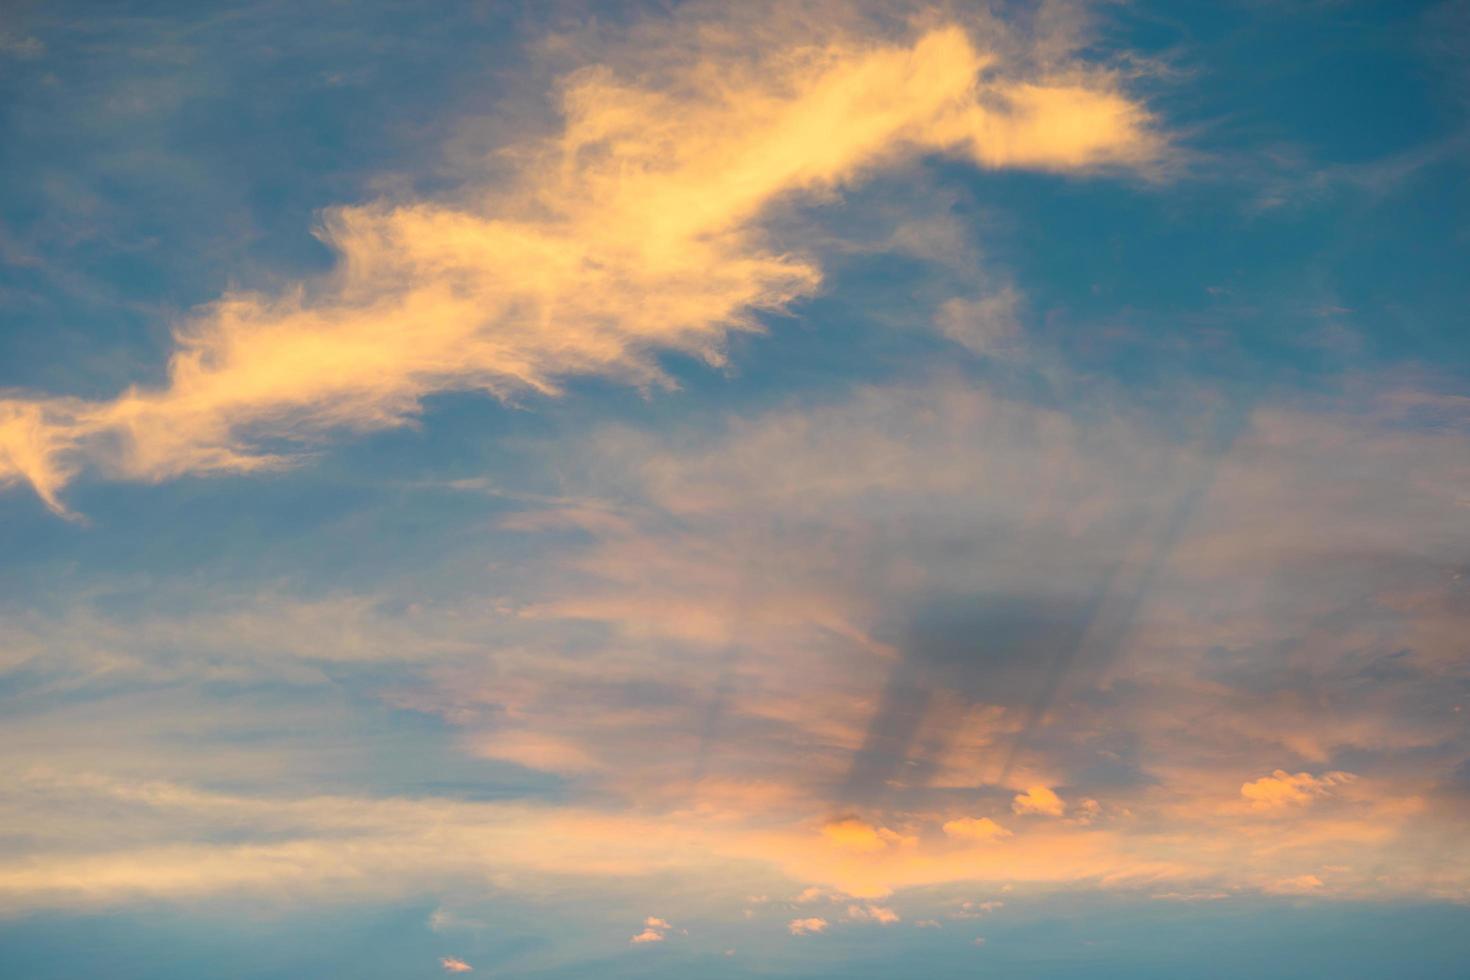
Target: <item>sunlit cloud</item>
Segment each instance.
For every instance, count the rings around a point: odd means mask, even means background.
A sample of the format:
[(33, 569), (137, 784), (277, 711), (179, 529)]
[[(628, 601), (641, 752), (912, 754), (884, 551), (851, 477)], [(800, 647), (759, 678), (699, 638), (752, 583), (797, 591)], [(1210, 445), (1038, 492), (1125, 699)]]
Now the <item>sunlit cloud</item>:
[(1336, 771), (1324, 773), (1319, 777), (1303, 772), (1291, 774), (1279, 769), (1268, 776), (1243, 784), (1239, 792), (1257, 809), (1277, 809), (1285, 807), (1305, 805), (1320, 797), (1327, 795), (1332, 787), (1351, 781), (1356, 777), (1350, 773)]
[(990, 841), (1011, 836), (1011, 832), (990, 818), (979, 818), (965, 817), (944, 822), (942, 829), (945, 834), (951, 837), (963, 840), (980, 841)]
[(1033, 785), (1024, 792), (1016, 795), (1012, 801), (1012, 811), (1019, 815), (1035, 815), (1060, 816), (1064, 811), (1065, 805), (1059, 796), (1051, 789), (1043, 785)]
[(854, 816), (830, 821), (822, 826), (822, 834), (837, 847), (858, 852), (880, 851), (894, 845), (911, 844), (914, 840), (886, 827), (875, 827)]
[[(1443, 309), (1396, 308), (1393, 366), (1374, 359), (1389, 262), (1349, 290), (1285, 262), (1290, 240), (1350, 240), (1349, 215), (1310, 228), (1306, 209), (1218, 203), (1245, 185), (1180, 169), (1196, 75), (1113, 43), (1155, 26), (1092, 30), (1086, 5), (692, 3), (577, 19), (526, 10), (521, 62), (476, 56), (505, 80), (415, 102), (415, 156), (298, 199), (350, 201), (319, 213), (328, 271), (226, 264), (186, 295), (219, 297), (159, 324), (157, 295), (127, 310), (163, 352), (116, 352), (99, 331), (82, 360), (7, 367), (34, 388), (0, 392), (0, 487), (30, 487), (61, 523), (17, 495), (1, 621), (0, 911), (17, 921), (247, 907), (294, 924), (327, 907), (395, 908), (428, 946), (399, 946), (448, 972), (699, 974), (713, 956), (727, 970), (812, 972), (844, 950), (1008, 957), (1054, 899), (1181, 918), (1470, 901), (1465, 636), (1470, 634), (1470, 408), (1451, 352), (1433, 372), (1412, 362)], [(1445, 150), (1385, 180), (1409, 201)], [(25, 62), (23, 74), (68, 48), (60, 28)], [(63, 60), (45, 86), (75, 86)]]
[(870, 904), (866, 905), (849, 905), (847, 911), (848, 919), (863, 921), (868, 921), (882, 925), (890, 925), (901, 921), (901, 917), (891, 908), (879, 905)]
[[(386, 694), (394, 705), (438, 714), (463, 733), (462, 751), (563, 777), (568, 798), (557, 806), (219, 796), (174, 783), (20, 780), (6, 790), (29, 856), (0, 866), (0, 883), (11, 905), (81, 905), (246, 889), (318, 895), (349, 879), (389, 892), (498, 869), (592, 880), (754, 863), (779, 877), (770, 883), (829, 920), (907, 889), (959, 882), (1075, 883), (1180, 895), (1282, 890), (1281, 882), (1316, 876), (1322, 895), (1462, 894), (1470, 868), (1454, 833), (1457, 803), (1438, 789), (1449, 766), (1391, 764), (1454, 737), (1455, 714), (1405, 717), (1396, 699), (1358, 701), (1351, 715), (1313, 720), (1249, 687), (1275, 660), (1225, 659), (1221, 646), (1268, 645), (1294, 623), (1271, 604), (1219, 588), (1254, 568), (1258, 553), (1234, 551), (1272, 485), (1258, 477), (1260, 453), (1278, 453), (1277, 480), (1326, 489), (1347, 458), (1308, 447), (1351, 446), (1351, 454), (1405, 453), (1369, 415), (1344, 421), (1303, 410), (1262, 412), (1248, 437), (1253, 453), (1219, 468), (1214, 502), (1176, 552), (1169, 590), (1161, 591), (1125, 656), (1089, 663), (1086, 647), (1068, 681), (1089, 691), (1113, 684), (1105, 714), (1088, 695), (1039, 730), (1009, 787), (993, 783), (1042, 680), (1025, 639), (1056, 636), (972, 600), (959, 611), (924, 604), (933, 580), (979, 597), (995, 582), (1042, 592), (1086, 582), (1091, 553), (1128, 552), (1126, 538), (1047, 535), (1049, 514), (1075, 512), (1066, 486), (978, 503), (965, 490), (983, 466), (1025, 486), (1043, 486), (1053, 460), (1080, 474), (1095, 526), (1108, 529), (1106, 500), (1147, 500), (1149, 433), (1111, 422), (1105, 440), (1050, 410), (943, 385), (863, 393), (822, 409), (780, 410), (672, 451), (638, 432), (601, 433), (593, 467), (618, 498), (638, 501), (573, 547), (519, 573), (511, 598), (493, 604), (393, 606), (370, 596), (305, 603), (275, 595), (137, 623), (97, 609), (71, 620), (11, 620), (7, 647), (126, 678), (209, 683), (223, 664), (268, 647), (281, 665), (309, 663), (325, 648), (342, 662), (417, 664), (428, 683)], [(1460, 613), (1442, 598), (1454, 580), (1399, 576), (1381, 604), (1418, 637), (1416, 658), (1362, 659), (1328, 632), (1298, 654), (1321, 683), (1355, 691), (1365, 669), (1417, 687), (1452, 669)], [(76, 742), (77, 711), (60, 707), (52, 718), (7, 719), (7, 743), (32, 745), (65, 731), (76, 760), (116, 758), (134, 769), (168, 762), (146, 734), (207, 730), (208, 718), (124, 715), (131, 743)], [(1453, 528), (1457, 434), (1441, 430), (1412, 449), (1418, 520)], [(877, 514), (892, 526), (985, 535), (987, 560), (898, 551), (849, 532)], [(1123, 720), (1148, 755), (1142, 777), (1087, 784), (1096, 729)], [(1291, 753), (1346, 742), (1377, 775), (1272, 768)], [(1305, 565), (1292, 580), (1351, 629), (1357, 594)], [(1369, 506), (1355, 486), (1292, 528), (1306, 539)], [(1006, 640), (972, 677), (943, 643), (979, 629)], [(890, 603), (919, 606), (921, 629), (892, 630), (851, 567), (875, 576)], [(190, 840), (177, 826), (251, 826), (268, 838), (239, 846)], [(613, 627), (592, 659), (561, 646), (586, 616)], [(923, 695), (898, 703), (915, 723), (909, 736), (882, 720), (892, 676)], [(735, 663), (735, 680), (711, 727), (708, 694), (722, 664)], [(214, 651), (215, 667), (164, 668), (168, 649)], [(866, 757), (883, 782), (852, 803), (854, 762)], [(968, 794), (964, 811), (929, 805), (934, 785)], [(1029, 575), (1006, 548), (1005, 528), (1023, 528)], [(1086, 444), (1131, 446), (1122, 469)], [(706, 624), (697, 632), (658, 614), (679, 607)], [(1394, 861), (1395, 876), (1372, 874), (1364, 850)], [(988, 451), (977, 461), (957, 449), (980, 438)], [(1403, 540), (1424, 540), (1424, 528), (1403, 523)], [(109, 834), (127, 827), (132, 843), (108, 846)], [(79, 793), (114, 801), (79, 808)], [(731, 555), (756, 573), (733, 575)], [(905, 674), (905, 656), (928, 671)]]
[[(1145, 165), (1163, 151), (1146, 109), (1099, 77), (1091, 82), (1017, 78), (957, 25), (929, 29), (905, 44), (854, 38), (822, 38), (726, 63), (695, 60), (662, 89), (642, 87), (607, 67), (588, 66), (563, 80), (560, 134), (509, 153), (524, 164), (511, 184), (467, 195), (476, 205), (385, 201), (331, 209), (317, 234), (339, 256), (334, 273), (279, 294), (232, 292), (177, 327), (165, 385), (132, 387), (111, 401), (12, 397), (0, 402), (0, 483), (27, 482), (53, 510), (63, 510), (58, 494), (85, 464), (119, 479), (158, 481), (190, 473), (247, 472), (287, 465), (292, 451), (268, 446), (405, 424), (420, 412), (424, 397), (440, 391), (480, 390), (505, 399), (557, 393), (566, 378), (596, 373), (643, 386), (669, 384), (655, 357), (678, 350), (719, 364), (727, 334), (759, 329), (758, 312), (780, 310), (819, 287), (822, 272), (813, 256), (774, 250), (760, 232), (760, 217), (791, 195), (832, 193), (871, 172), (928, 153), (952, 154), (984, 167), (1072, 171)], [(1006, 299), (950, 313), (945, 330), (972, 347), (1007, 318)]]
[(639, 945), (664, 942), (673, 927), (668, 921), (658, 917), (651, 916), (645, 919), (643, 930), (630, 938), (630, 944)]

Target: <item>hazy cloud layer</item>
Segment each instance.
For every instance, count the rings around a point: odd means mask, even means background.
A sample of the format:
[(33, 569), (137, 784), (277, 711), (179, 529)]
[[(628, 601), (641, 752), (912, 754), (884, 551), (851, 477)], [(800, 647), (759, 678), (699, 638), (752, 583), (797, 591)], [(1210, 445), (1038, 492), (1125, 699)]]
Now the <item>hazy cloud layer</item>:
[[(431, 682), (390, 696), (398, 705), (441, 715), (462, 731), (465, 751), (560, 776), (584, 802), (574, 809), (409, 801), (365, 808), (350, 801), (217, 800), (188, 789), (76, 784), (129, 798), (174, 850), (82, 857), (68, 843), (106, 837), (51, 821), (4, 879), (14, 902), (291, 883), (312, 890), (367, 861), (383, 884), (522, 862), (559, 874), (646, 872), (752, 860), (793, 879), (868, 898), (910, 886), (967, 880), (1108, 883), (1142, 888), (1300, 890), (1339, 894), (1463, 895), (1467, 858), (1453, 831), (1464, 814), (1454, 771), (1467, 751), (1457, 713), (1466, 680), (1457, 644), (1466, 616), (1450, 556), (1466, 546), (1458, 486), (1468, 436), (1458, 424), (1410, 439), (1398, 428), (1403, 394), (1257, 409), (1231, 449), (1215, 459), (1117, 408), (1070, 415), (949, 381), (924, 387), (875, 389), (829, 405), (782, 411), (672, 438), (609, 430), (576, 448), (591, 483), (574, 474), (563, 502), (528, 505), (503, 522), (507, 535), (580, 533), (582, 544), (557, 548), (500, 599), (420, 611), (414, 648), (373, 627), (385, 650), (330, 654), (417, 663)], [(186, 812), (203, 833), (227, 813), (257, 833), (284, 819), (290, 845), (182, 846), (175, 815)], [(360, 620), (372, 604), (342, 600), (294, 612), (260, 609), (286, 635), (319, 616)], [(1416, 474), (1391, 502), (1369, 481), (1340, 484), (1343, 471), (1386, 472), (1386, 457)], [(463, 834), (433, 862), (412, 823), (421, 808), (433, 813), (434, 839)], [(1180, 495), (1201, 497), (1186, 530), (1159, 541)], [(1261, 518), (1285, 508), (1280, 493), (1315, 502), (1285, 531)], [(552, 819), (575, 823), (576, 850), (560, 835), (532, 847)], [(344, 868), (344, 819), (369, 821)], [(238, 612), (228, 632), (246, 648), (264, 649)], [(276, 657), (319, 659), (308, 633)], [(96, 619), (77, 624), (77, 644), (101, 634)], [(578, 637), (589, 622), (606, 631), (591, 649)], [(667, 930), (646, 926), (634, 943), (661, 942)], [(211, 635), (213, 619), (174, 627)]]
[[(1428, 97), (1456, 18), (1404, 14), (1403, 6), (1229, 5), (1203, 16), (1160, 3), (471, 4), (440, 20), (409, 5), (307, 3), (299, 9), (20, 16), (0, 33), (6, 165), (25, 171), (0, 197), (0, 313), (18, 316), (1, 349), (0, 437), (0, 484), (38, 497), (0, 494), (0, 922), (4, 972), (94, 975), (79, 931), (137, 919), (255, 936), (285, 923), (329, 944), (338, 918), (413, 956), (321, 975), (663, 976), (1038, 973), (1034, 937), (1047, 926), (1046, 956), (1117, 974), (1190, 922), (1205, 940), (1304, 972), (1344, 962), (1351, 903), (1446, 934), (1469, 898), (1470, 430), (1458, 182), (1466, 100)], [(192, 166), (201, 187), (238, 182), (216, 209), (156, 201), (117, 175), (148, 173), (159, 188)], [(248, 237), (250, 219), (287, 226), (326, 202), (312, 240)], [(1416, 928), (1395, 928), (1405, 976), (1434, 976)], [(280, 150), (281, 166), (209, 167), (247, 143)], [(1334, 925), (1303, 940), (1277, 909)], [(1272, 918), (1276, 947), (1253, 945), (1247, 918)], [(208, 241), (164, 283), (156, 270)], [(1176, 951), (1148, 967), (1191, 973)]]

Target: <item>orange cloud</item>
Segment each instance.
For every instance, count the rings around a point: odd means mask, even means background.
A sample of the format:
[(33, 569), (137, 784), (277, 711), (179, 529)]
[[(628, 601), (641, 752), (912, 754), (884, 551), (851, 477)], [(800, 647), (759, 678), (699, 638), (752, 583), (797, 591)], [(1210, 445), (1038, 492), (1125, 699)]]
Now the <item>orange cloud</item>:
[(882, 850), (892, 845), (913, 845), (915, 838), (904, 835), (885, 827), (875, 827), (856, 817), (849, 817), (830, 821), (823, 825), (822, 832), (827, 839), (840, 848), (858, 852), (869, 852)]
[(941, 826), (945, 834), (958, 839), (976, 841), (991, 841), (1011, 836), (1011, 832), (990, 818), (967, 818), (952, 819)]
[(865, 906), (853, 905), (848, 906), (847, 914), (850, 919), (870, 921), (885, 925), (896, 923), (902, 920), (893, 909), (883, 906), (870, 904)]
[(1267, 810), (1306, 805), (1321, 797), (1326, 796), (1331, 788), (1351, 781), (1356, 778), (1353, 774), (1339, 771), (1328, 772), (1317, 778), (1306, 772), (1291, 774), (1279, 769), (1268, 776), (1243, 784), (1240, 789), (1241, 795), (1251, 802), (1253, 808)]
[(1012, 803), (1012, 811), (1019, 815), (1037, 815), (1060, 816), (1064, 811), (1064, 804), (1061, 798), (1051, 789), (1043, 785), (1033, 785), (1024, 792), (1015, 796)]
[(659, 917), (650, 916), (644, 920), (644, 930), (630, 938), (629, 943), (634, 944), (645, 944), (663, 942), (666, 937), (666, 933), (672, 928), (669, 922)]
[(473, 972), (472, 966), (463, 960), (452, 956), (441, 957), (440, 963), (445, 972), (452, 973), (462, 973)]
[(834, 191), (871, 170), (926, 153), (949, 153), (983, 166), (1065, 171), (1144, 164), (1161, 151), (1146, 111), (1106, 83), (1011, 78), (959, 26), (931, 29), (908, 44), (845, 40), (800, 45), (731, 64), (696, 62), (662, 88), (635, 86), (598, 66), (565, 79), (560, 136), (516, 151), (523, 167), (507, 189), (479, 195), (473, 205), (375, 203), (332, 209), (318, 233), (340, 258), (333, 274), (277, 295), (228, 293), (177, 330), (164, 385), (130, 388), (111, 400), (0, 399), (0, 485), (28, 482), (52, 510), (63, 510), (58, 493), (84, 464), (120, 479), (156, 481), (191, 473), (243, 472), (287, 465), (290, 459), (261, 448), (267, 440), (311, 441), (337, 430), (370, 430), (404, 424), (435, 391), (480, 390), (505, 399), (525, 393), (556, 394), (565, 378), (596, 373), (644, 386), (668, 383), (654, 361), (658, 351), (679, 350), (718, 363), (728, 333), (757, 329), (756, 312), (779, 309), (817, 288), (822, 274), (811, 259), (770, 248), (758, 229), (762, 215), (793, 194)]
[(798, 936), (819, 933), (827, 929), (829, 923), (825, 919), (818, 917), (792, 919), (788, 924), (788, 930), (790, 934)]

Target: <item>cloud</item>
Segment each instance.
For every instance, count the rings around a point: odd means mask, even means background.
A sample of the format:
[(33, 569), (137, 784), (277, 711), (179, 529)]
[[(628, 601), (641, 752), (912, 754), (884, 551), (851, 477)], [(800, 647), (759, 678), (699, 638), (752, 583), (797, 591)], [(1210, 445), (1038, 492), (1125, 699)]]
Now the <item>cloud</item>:
[(629, 943), (634, 944), (643, 944), (656, 943), (665, 941), (667, 932), (672, 928), (669, 922), (661, 918), (650, 916), (644, 920), (644, 930), (630, 938)]
[(1043, 785), (1033, 785), (1024, 792), (1015, 796), (1012, 802), (1012, 811), (1019, 815), (1035, 815), (1060, 816), (1064, 811), (1064, 804), (1061, 798), (1051, 789)]
[[(1387, 415), (1303, 404), (1259, 408), (1117, 656), (1081, 663), (1019, 769), (1037, 774), (1006, 790), (994, 778), (1053, 648), (1034, 624), (1075, 615), (1079, 604), (1035, 600), (1093, 588), (1088, 571), (1138, 552), (1127, 517), (1168, 502), (1163, 458), (1188, 475), (1195, 458), (1113, 404), (1067, 414), (950, 379), (924, 380), (653, 434), (608, 426), (556, 447), (547, 467), (563, 475), (565, 498), (526, 497), (528, 512), (579, 506), (606, 515), (565, 546), (483, 586), (495, 600), (423, 604), (387, 593), (324, 599), (194, 602), (194, 593), (89, 600), (75, 616), (0, 610), (0, 653), (40, 672), (73, 649), (66, 671), (121, 671), (119, 696), (59, 695), (0, 721), (0, 742), (64, 765), (170, 774), (184, 786), (39, 787), (15, 778), (0, 793), (14, 844), (0, 850), (0, 891), (7, 906), (65, 906), (254, 889), (320, 895), (353, 880), (355, 893), (498, 875), (569, 874), (586, 881), (662, 872), (708, 878), (743, 860), (781, 877), (740, 888), (790, 896), (809, 885), (845, 906), (940, 882), (1089, 882), (1166, 893), (1257, 891), (1311, 870), (1338, 894), (1463, 896), (1470, 877), (1456, 797), (1444, 791), (1464, 754), (1457, 691), (1463, 664), (1464, 436), (1451, 421), (1420, 433), (1403, 420), (1404, 403), (1441, 418), (1456, 405), (1397, 397)], [(443, 716), (469, 754), (511, 732), (579, 751), (602, 765), (561, 770), (556, 805), (515, 807), (446, 800), (287, 799), (262, 774), (280, 774), (280, 742), (239, 741), (238, 731), (297, 727), (308, 711), (209, 691), (209, 660), (248, 662), (320, 656), (389, 676), (391, 657), (404, 658), (390, 703)], [(970, 845), (944, 831), (959, 791), (989, 814), (1029, 783), (1073, 787), (1057, 819), (1014, 818), (1003, 842)], [(1261, 810), (1293, 815), (1263, 833), (1240, 773), (1271, 774), (1280, 758), (1322, 758), (1306, 775), (1342, 796), (1355, 785), (1332, 781), (1345, 751), (1374, 789), (1336, 807), (1291, 773), (1264, 776), (1318, 803)], [(842, 796), (888, 690), (914, 720), (909, 738), (872, 739), (885, 763), (869, 799)], [(225, 752), (243, 788), (234, 797), (201, 793)], [(1283, 527), (1277, 516), (1300, 497), (1318, 505)], [(1326, 691), (1342, 709), (1327, 715), (1301, 709)], [(168, 682), (160, 693), (138, 694), (139, 680)], [(711, 725), (711, 690), (728, 691)], [(1262, 581), (1262, 554), (1283, 571)], [(703, 748), (707, 766), (691, 780), (691, 762)]]
[(596, 769), (600, 765), (591, 754), (575, 743), (548, 735), (519, 731), (502, 731), (474, 740), (474, 751), (483, 757), (508, 761), (536, 770), (560, 773), (578, 773)]
[(977, 902), (967, 900), (961, 903), (958, 909), (950, 914), (950, 918), (961, 919), (970, 919), (979, 918), (989, 913), (1003, 908), (1005, 903), (998, 900), (992, 900)]
[[(1101, 77), (1018, 78), (958, 26), (935, 27), (904, 43), (838, 36), (724, 61), (694, 58), (656, 88), (631, 83), (608, 66), (588, 66), (563, 79), (560, 134), (506, 151), (520, 172), (491, 191), (465, 191), (464, 203), (380, 201), (328, 210), (317, 234), (339, 257), (332, 274), (279, 293), (230, 292), (177, 328), (164, 384), (132, 387), (110, 400), (11, 397), (0, 401), (0, 484), (27, 482), (53, 510), (62, 511), (59, 493), (84, 465), (117, 479), (160, 481), (187, 474), (257, 471), (290, 464), (292, 446), (340, 431), (365, 431), (406, 424), (436, 391), (475, 390), (503, 398), (557, 394), (568, 377), (599, 374), (642, 386), (670, 384), (655, 361), (661, 351), (680, 351), (718, 364), (730, 332), (757, 330), (759, 311), (780, 310), (818, 288), (822, 273), (812, 258), (772, 248), (761, 232), (761, 218), (792, 195), (831, 194), (872, 171), (934, 152), (957, 156), (983, 167), (1073, 172), (1145, 164), (1162, 152), (1147, 112)], [(1004, 319), (1005, 294), (951, 317), (961, 342), (979, 343), (974, 312), (991, 325)]]
[(1309, 894), (1320, 890), (1324, 887), (1324, 883), (1318, 876), (1310, 874), (1302, 875), (1280, 879), (1266, 885), (1265, 890), (1272, 893), (1289, 895), (1298, 894)]
[(887, 843), (880, 835), (876, 828), (857, 818), (845, 818), (831, 821), (823, 825), (822, 832), (825, 837), (837, 846), (858, 851), (877, 851), (886, 847)]
[[(1053, 821), (1017, 837), (1004, 848), (954, 849), (925, 843), (873, 853), (812, 847), (809, 829), (766, 812), (741, 819), (691, 820), (688, 811), (624, 813), (566, 803), (475, 802), (442, 798), (385, 798), (224, 794), (173, 783), (139, 783), (79, 774), (35, 772), (6, 782), (0, 807), (10, 838), (0, 856), (0, 909), (91, 908), (142, 899), (176, 901), (227, 893), (268, 895), (279, 901), (377, 898), (492, 882), (497, 889), (537, 891), (548, 878), (602, 890), (618, 882), (698, 881), (715, 902), (741, 907), (752, 867), (785, 879), (831, 882), (830, 893), (844, 892), (867, 921), (886, 922), (891, 908), (876, 899), (896, 889), (978, 881), (1088, 882), (1114, 888), (1136, 886), (1156, 892), (1162, 882), (1272, 890), (1302, 867), (1335, 867), (1335, 890), (1359, 895), (1422, 894), (1428, 886), (1459, 896), (1470, 878), (1457, 824), (1440, 828), (1407, 808), (1380, 807), (1353, 821), (1336, 818), (1265, 837), (1220, 815), (1164, 818), (1158, 830), (1139, 829), (1126, 835)], [(650, 915), (630, 941), (637, 945), (660, 941), (674, 930), (668, 920)], [(1365, 847), (1394, 858), (1395, 875), (1386, 882), (1363, 857)], [(978, 917), (1001, 907), (999, 902), (971, 902), (957, 908), (955, 918)], [(825, 917), (797, 917), (798, 933), (822, 930)]]
[(892, 924), (901, 921), (900, 916), (893, 909), (883, 906), (869, 904), (864, 906), (856, 905), (850, 905), (847, 910), (848, 919), (871, 921), (884, 925)]
[(1002, 355), (1016, 350), (1019, 345), (1020, 326), (1018, 319), (1020, 295), (1014, 287), (1006, 286), (993, 293), (976, 298), (955, 298), (948, 300), (941, 305), (935, 316), (935, 325), (940, 334), (977, 354), (990, 355)]
[(1332, 788), (1354, 780), (1355, 774), (1337, 771), (1327, 772), (1318, 777), (1306, 772), (1291, 774), (1277, 768), (1272, 774), (1244, 784), (1240, 788), (1241, 795), (1251, 802), (1253, 808), (1267, 810), (1306, 805), (1328, 794)]
[(858, 852), (869, 852), (882, 850), (892, 845), (911, 845), (915, 839), (884, 827), (876, 827), (856, 817), (848, 817), (829, 821), (822, 826), (822, 834), (837, 847)]
[(992, 841), (1011, 836), (1011, 832), (990, 818), (976, 818), (964, 817), (945, 822), (942, 827), (945, 834), (956, 839), (974, 841)]
[(798, 936), (820, 933), (826, 930), (829, 924), (825, 919), (818, 917), (792, 919), (788, 924), (788, 930), (791, 935)]
[(44, 43), (34, 36), (17, 36), (0, 30), (0, 55), (11, 56), (21, 59), (31, 59), (38, 58), (44, 54), (46, 49)]
[(463, 960), (456, 957), (446, 956), (441, 958), (440, 962), (441, 966), (445, 972), (458, 974), (461, 973), (473, 972), (473, 967)]

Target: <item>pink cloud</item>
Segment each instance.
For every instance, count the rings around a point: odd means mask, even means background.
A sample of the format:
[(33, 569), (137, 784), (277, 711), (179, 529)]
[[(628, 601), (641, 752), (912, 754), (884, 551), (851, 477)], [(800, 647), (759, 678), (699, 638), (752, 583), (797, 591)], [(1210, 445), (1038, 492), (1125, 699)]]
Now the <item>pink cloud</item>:
[(792, 935), (797, 936), (820, 933), (826, 930), (829, 924), (825, 919), (818, 917), (792, 919), (788, 924), (788, 930)]

